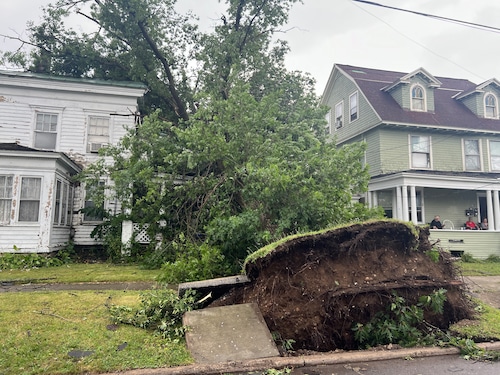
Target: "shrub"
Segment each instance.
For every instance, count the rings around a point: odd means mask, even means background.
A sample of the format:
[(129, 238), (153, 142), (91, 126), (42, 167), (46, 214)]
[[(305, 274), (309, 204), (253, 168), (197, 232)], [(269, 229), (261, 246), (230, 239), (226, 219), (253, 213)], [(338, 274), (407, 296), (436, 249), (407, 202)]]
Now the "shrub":
[(158, 279), (158, 281), (170, 284), (175, 283), (208, 279), (228, 275), (230, 271), (230, 266), (228, 265), (224, 256), (218, 248), (208, 245), (206, 242), (199, 245), (188, 241), (177, 243), (177, 259), (174, 261), (168, 261), (161, 266), (162, 272)]
[(461, 261), (465, 263), (479, 263), (480, 261), (472, 256), (472, 254), (468, 253), (463, 253), (461, 257)]
[[(0, 270), (19, 269), (19, 270), (37, 268), (58, 266), (69, 263), (73, 260), (71, 258), (74, 253), (73, 246), (70, 242), (65, 248), (61, 250), (54, 256), (42, 255), (35, 253), (5, 253), (0, 256)], [(19, 251), (18, 247), (14, 245), (14, 250)]]

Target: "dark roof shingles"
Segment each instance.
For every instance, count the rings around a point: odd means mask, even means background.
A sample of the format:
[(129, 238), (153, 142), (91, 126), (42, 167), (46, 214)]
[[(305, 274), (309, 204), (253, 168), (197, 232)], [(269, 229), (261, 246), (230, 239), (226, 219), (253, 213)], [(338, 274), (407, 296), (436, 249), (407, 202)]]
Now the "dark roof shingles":
[(355, 81), (364, 95), (384, 122), (423, 125), (449, 128), (500, 131), (500, 120), (479, 118), (461, 102), (452, 97), (463, 92), (473, 90), (478, 86), (468, 80), (442, 77), (434, 77), (442, 83), (441, 87), (435, 90), (434, 94), (435, 112), (419, 112), (407, 110), (400, 107), (391, 94), (383, 90), (408, 73), (388, 71), (345, 65), (338, 65), (339, 68), (351, 76)]

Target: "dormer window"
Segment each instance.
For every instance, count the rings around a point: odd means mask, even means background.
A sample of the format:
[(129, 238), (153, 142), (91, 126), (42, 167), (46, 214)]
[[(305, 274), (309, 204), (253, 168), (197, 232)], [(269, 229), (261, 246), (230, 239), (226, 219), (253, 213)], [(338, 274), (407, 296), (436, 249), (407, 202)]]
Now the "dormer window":
[(492, 94), (491, 93), (486, 95), (484, 100), (485, 106), (485, 117), (488, 118), (498, 118), (498, 114), (497, 101), (496, 97)]
[(416, 85), (412, 87), (411, 92), (411, 110), (416, 111), (424, 111), (426, 110), (425, 105), (425, 92), (422, 86), (418, 85)]

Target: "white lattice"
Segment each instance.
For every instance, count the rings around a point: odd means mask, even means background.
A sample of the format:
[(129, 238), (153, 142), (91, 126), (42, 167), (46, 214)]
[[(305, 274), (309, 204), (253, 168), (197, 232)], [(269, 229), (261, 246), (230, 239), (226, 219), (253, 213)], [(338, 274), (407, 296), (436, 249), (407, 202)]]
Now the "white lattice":
[(144, 244), (148, 244), (152, 241), (147, 233), (147, 230), (149, 226), (148, 224), (144, 224), (142, 225), (134, 222), (133, 227), (133, 232), (135, 236), (135, 241), (138, 243)]

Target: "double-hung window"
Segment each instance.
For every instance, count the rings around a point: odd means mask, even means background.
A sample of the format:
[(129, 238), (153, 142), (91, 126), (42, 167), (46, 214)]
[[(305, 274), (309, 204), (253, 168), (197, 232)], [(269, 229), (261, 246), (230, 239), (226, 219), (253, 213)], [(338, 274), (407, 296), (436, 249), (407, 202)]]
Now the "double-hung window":
[(86, 184), (85, 194), (86, 194), (84, 205), (84, 221), (91, 222), (102, 221), (104, 217), (104, 191), (105, 181), (99, 181), (97, 185), (93, 184)]
[(490, 141), (489, 146), (490, 144), (490, 167), (492, 171), (500, 171), (500, 141)]
[(487, 94), (485, 97), (485, 117), (488, 118), (498, 118), (497, 101), (496, 97), (492, 94)]
[(349, 98), (350, 118), (350, 122), (357, 120), (359, 116), (359, 109), (358, 96), (358, 92), (354, 92)]
[(472, 140), (464, 140), (464, 147), (465, 169), (467, 171), (477, 171), (481, 170), (480, 151), (479, 140)]
[(411, 90), (411, 109), (415, 111), (425, 111), (425, 93), (423, 88), (419, 85), (415, 85)]
[(10, 218), (12, 202), (12, 194), (13, 178), (12, 176), (0, 175), (0, 224), (7, 224), (10, 222)]
[(19, 206), (19, 213), (18, 222), (38, 222), (39, 220), (40, 201), (41, 191), (41, 178), (26, 177), (22, 177), (21, 184), (21, 188)]
[(57, 138), (57, 134), (58, 114), (52, 113), (42, 113), (40, 112), (36, 114), (36, 120), (34, 136), (34, 147), (37, 148), (51, 150), (55, 150)]
[(70, 225), (70, 221), (71, 215), (70, 211), (71, 209), (71, 196), (72, 190), (70, 185), (68, 182), (64, 182), (60, 180), (56, 180), (56, 185), (55, 198), (54, 205), (54, 209), (53, 224), (65, 226)]
[(411, 147), (411, 168), (430, 168), (430, 136), (420, 136), (412, 135), (410, 147)]
[(99, 149), (108, 144), (109, 142), (109, 118), (100, 116), (89, 116), (88, 121), (88, 147), (87, 151), (93, 153), (97, 153)]
[(338, 129), (342, 127), (343, 125), (343, 102), (340, 102), (336, 104), (335, 109), (335, 128)]

